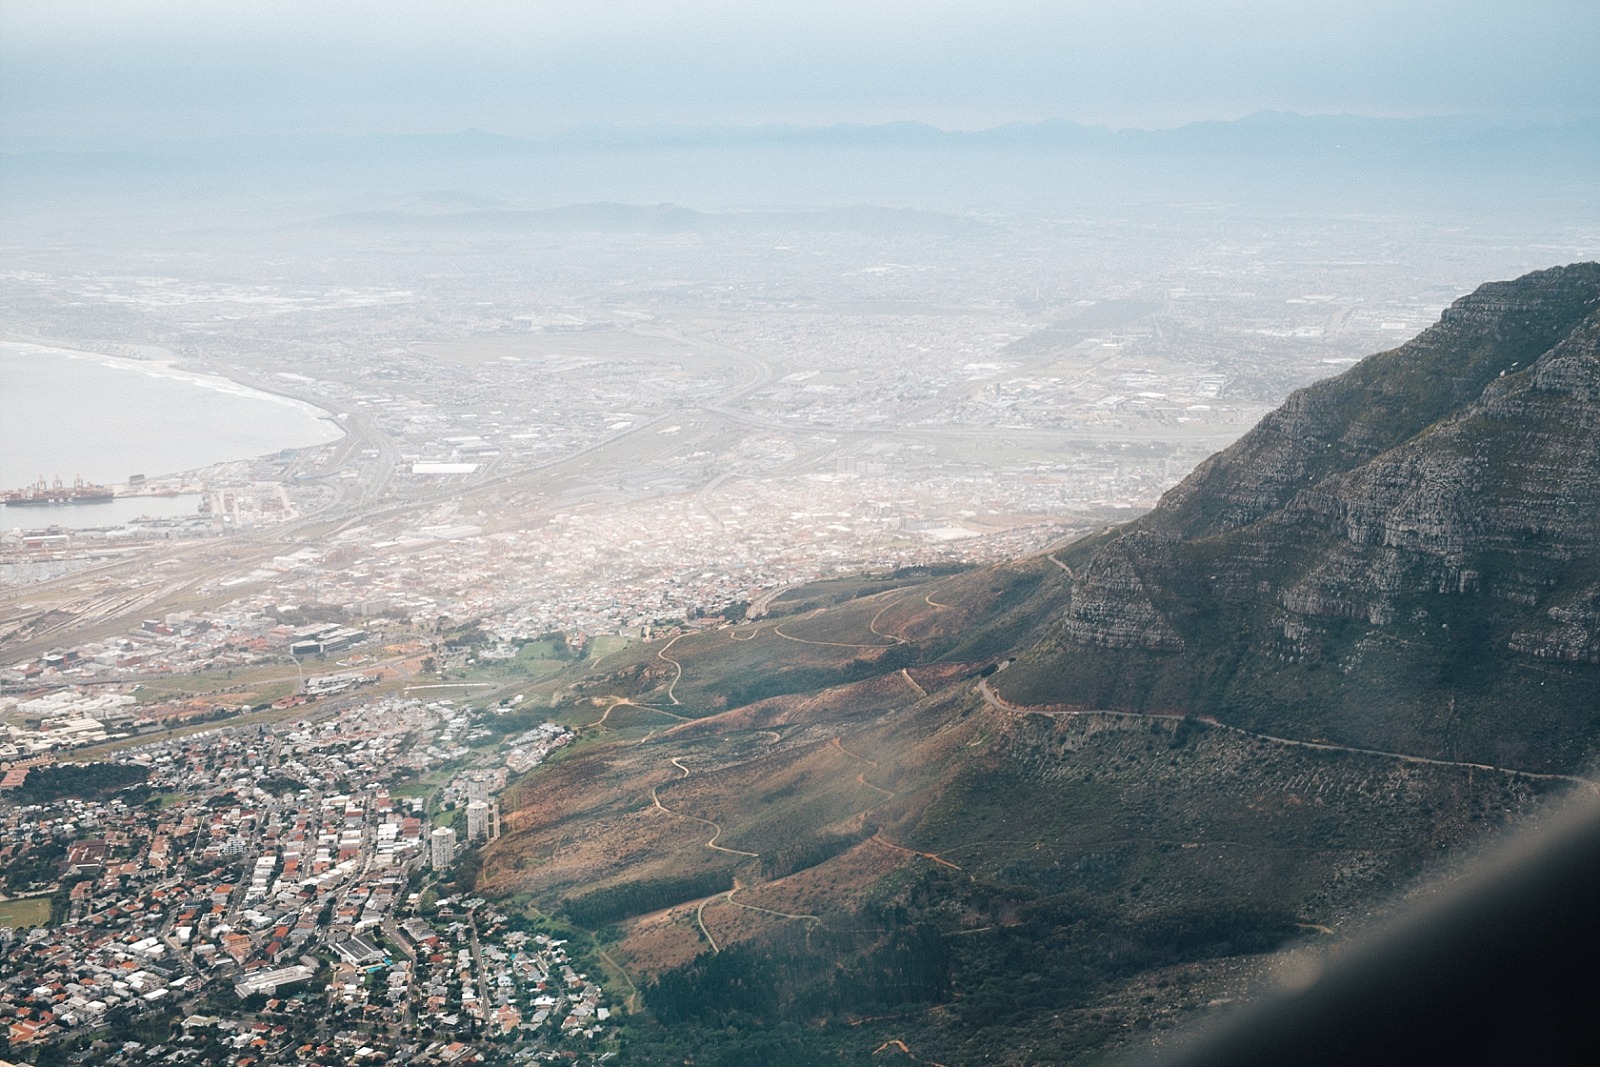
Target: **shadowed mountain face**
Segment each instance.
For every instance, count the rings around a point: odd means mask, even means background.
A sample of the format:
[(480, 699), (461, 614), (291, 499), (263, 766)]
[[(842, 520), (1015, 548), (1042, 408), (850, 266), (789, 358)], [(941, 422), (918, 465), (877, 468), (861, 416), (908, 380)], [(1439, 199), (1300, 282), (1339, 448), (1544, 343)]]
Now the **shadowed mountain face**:
[(965, 573), (862, 576), (787, 591), (762, 616), (629, 649), (564, 675), (544, 696), (586, 740), (507, 795), (506, 833), (484, 855), (482, 890), (526, 898), (599, 938), (614, 981), (636, 989), (633, 1063), (1067, 1063), (1147, 1041), (1254, 987), (1278, 947), (1336, 938), (1485, 830), (1529, 812), (1587, 768), (1600, 733), (1600, 266), (1586, 263), (1480, 288), (1415, 341), (1296, 394), (1237, 444), (1202, 465), (1145, 517), (1055, 552)]
[(1447, 310), (1440, 323), (1403, 347), (1370, 358), (1341, 376), (1301, 390), (1232, 447), (1204, 463), (1143, 519), (1064, 555), (1076, 572), (1070, 605), (1053, 631), (997, 687), (1019, 703), (1178, 711), (1299, 737), (1325, 736), (1348, 744), (1549, 769), (1581, 767), (1600, 728), (1600, 285), (1600, 266), (1580, 263), (1482, 287)]

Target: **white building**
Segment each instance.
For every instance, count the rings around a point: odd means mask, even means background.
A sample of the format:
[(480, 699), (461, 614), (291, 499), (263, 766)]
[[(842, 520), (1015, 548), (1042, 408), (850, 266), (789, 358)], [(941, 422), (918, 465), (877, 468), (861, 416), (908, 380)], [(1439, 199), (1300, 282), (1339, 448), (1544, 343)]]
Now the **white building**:
[(490, 833), (490, 806), (484, 800), (473, 800), (466, 806), (467, 822), (467, 837), (470, 842), (476, 842), (488, 838)]
[(449, 866), (455, 860), (456, 842), (456, 835), (453, 829), (446, 827), (440, 827), (433, 830), (430, 836), (431, 858), (432, 866), (436, 869), (442, 869)]

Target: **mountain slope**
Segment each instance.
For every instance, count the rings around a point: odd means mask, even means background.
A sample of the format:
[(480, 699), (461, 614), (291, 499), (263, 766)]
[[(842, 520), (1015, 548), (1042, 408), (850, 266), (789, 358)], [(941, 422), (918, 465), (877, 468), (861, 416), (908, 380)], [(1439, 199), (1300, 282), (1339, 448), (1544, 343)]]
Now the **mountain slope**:
[(1450, 307), (1439, 324), (1403, 347), (1365, 360), (1346, 374), (1300, 391), (1235, 445), (1207, 461), (1135, 524), (1064, 554), (1075, 569), (1070, 605), (1049, 637), (1025, 654), (997, 687), (1017, 703), (1179, 711), (1262, 730), (1453, 758), (1571, 771), (1591, 758), (1600, 719), (1600, 269), (1582, 263), (1484, 287)]
[(1565, 788), (1600, 738), (1600, 564), (1600, 266), (1580, 265), (1481, 288), (1415, 341), (1299, 393), (1232, 448), (1204, 464), (1146, 517), (1050, 553), (945, 576), (899, 573), (825, 582), (778, 597), (764, 616), (617, 652), (539, 693), (585, 739), (506, 795), (505, 835), (486, 852), (480, 889), (529, 902), (599, 939), (618, 984), (636, 990), (628, 1063), (1070, 1063), (1149, 1040), (1257, 984), (1277, 947), (1337, 938), (1451, 853)]

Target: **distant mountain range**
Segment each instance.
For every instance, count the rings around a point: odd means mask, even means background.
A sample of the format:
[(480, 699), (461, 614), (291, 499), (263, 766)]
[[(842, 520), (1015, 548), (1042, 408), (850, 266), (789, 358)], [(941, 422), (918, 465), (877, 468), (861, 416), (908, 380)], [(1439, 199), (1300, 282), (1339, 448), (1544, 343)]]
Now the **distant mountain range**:
[(1541, 160), (1574, 162), (1600, 159), (1600, 119), (1513, 126), (1467, 116), (1401, 119), (1263, 112), (1230, 121), (1204, 121), (1166, 129), (1115, 129), (1056, 119), (1033, 123), (1013, 123), (977, 131), (945, 130), (919, 121), (876, 124), (624, 127), (606, 124), (583, 125), (540, 140), (470, 130), (447, 134), (374, 134), (346, 137), (327, 135), (252, 135), (152, 144), (135, 151), (20, 151), (8, 146), (0, 156), (5, 172), (16, 174), (224, 166), (259, 160), (466, 160), (562, 154), (711, 149), (793, 149), (989, 151), (1185, 157), (1199, 155), (1269, 158), (1335, 157), (1400, 165), (1434, 165), (1491, 158), (1513, 165)]
[(869, 206), (798, 211), (703, 212), (670, 204), (636, 205), (600, 202), (529, 211), (500, 208), (454, 212), (432, 205), (434, 210), (383, 210), (350, 212), (314, 220), (308, 227), (391, 232), (421, 229), (484, 233), (571, 233), (594, 232), (638, 233), (793, 232), (843, 232), (887, 234), (970, 234), (988, 229), (981, 221), (950, 214)]
[(1306, 116), (1282, 112), (1259, 112), (1237, 120), (1203, 121), (1165, 129), (1118, 129), (1057, 119), (1031, 123), (1018, 122), (976, 131), (946, 130), (921, 122), (896, 122), (873, 125), (847, 124), (811, 127), (783, 124), (705, 127), (679, 126), (623, 127), (601, 124), (578, 127), (541, 142), (489, 141), (508, 151), (515, 144), (584, 148), (693, 146), (816, 145), (878, 147), (952, 147), (1147, 153), (1232, 152), (1268, 154), (1333, 151), (1402, 155), (1477, 153), (1489, 148), (1567, 146), (1594, 152), (1600, 119), (1513, 127), (1471, 117), (1385, 119), (1345, 115)]

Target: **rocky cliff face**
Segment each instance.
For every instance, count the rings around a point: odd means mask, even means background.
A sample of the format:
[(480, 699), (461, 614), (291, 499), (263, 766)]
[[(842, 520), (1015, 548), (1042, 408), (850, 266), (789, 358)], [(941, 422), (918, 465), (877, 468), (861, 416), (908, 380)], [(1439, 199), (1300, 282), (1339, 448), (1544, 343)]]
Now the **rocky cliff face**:
[(1159, 705), (1280, 728), (1300, 727), (1365, 743), (1468, 747), (1482, 755), (1567, 764), (1586, 753), (1600, 694), (1600, 507), (1600, 264), (1578, 264), (1487, 286), (1456, 302), (1433, 327), (1405, 346), (1370, 358), (1339, 377), (1299, 391), (1234, 446), (1209, 460), (1122, 534), (1078, 553), (1071, 603), (1056, 633), (1006, 677), (1020, 697), (1072, 704)]
[(1185, 537), (1204, 536), (1251, 523), (1284, 506), (1298, 490), (1366, 463), (1478, 399), (1490, 384), (1526, 368), (1559, 345), (1594, 312), (1600, 264), (1580, 264), (1483, 286), (1447, 309), (1439, 323), (1400, 348), (1371, 357), (1344, 374), (1298, 391), (1235, 445), (1211, 458), (1168, 494), (1142, 525)]

